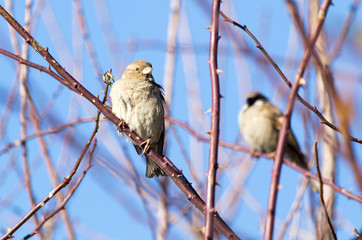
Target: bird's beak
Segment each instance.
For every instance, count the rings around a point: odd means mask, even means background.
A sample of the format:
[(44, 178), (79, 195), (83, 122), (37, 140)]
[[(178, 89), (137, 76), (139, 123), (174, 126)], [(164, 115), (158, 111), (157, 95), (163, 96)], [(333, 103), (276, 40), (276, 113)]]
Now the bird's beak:
[(147, 67), (141, 72), (145, 75), (147, 75), (151, 73), (153, 69), (151, 68), (153, 67)]

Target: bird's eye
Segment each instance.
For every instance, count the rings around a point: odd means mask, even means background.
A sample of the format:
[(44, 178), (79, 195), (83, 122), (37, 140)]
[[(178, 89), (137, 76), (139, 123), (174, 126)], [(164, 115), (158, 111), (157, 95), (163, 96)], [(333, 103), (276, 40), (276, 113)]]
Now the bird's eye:
[(139, 71), (139, 68), (136, 68), (136, 71)]

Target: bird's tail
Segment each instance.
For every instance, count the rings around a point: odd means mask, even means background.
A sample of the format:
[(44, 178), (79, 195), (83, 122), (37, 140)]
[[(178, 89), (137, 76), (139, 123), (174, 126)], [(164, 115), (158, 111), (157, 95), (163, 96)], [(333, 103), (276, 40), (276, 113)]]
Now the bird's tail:
[(146, 177), (151, 178), (155, 176), (156, 174), (157, 178), (159, 176), (167, 176), (167, 175), (152, 159), (148, 157), (146, 157), (146, 174), (145, 172)]

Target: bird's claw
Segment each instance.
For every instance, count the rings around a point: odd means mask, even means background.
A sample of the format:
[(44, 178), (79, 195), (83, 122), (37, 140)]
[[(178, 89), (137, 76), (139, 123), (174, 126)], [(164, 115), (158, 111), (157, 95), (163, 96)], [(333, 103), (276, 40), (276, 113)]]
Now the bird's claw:
[(274, 159), (275, 155), (275, 152), (270, 152), (272, 153), (268, 153), (266, 156), (267, 158)]
[(143, 156), (149, 151), (151, 139), (150, 139), (143, 141), (140, 145), (141, 147), (144, 146), (143, 149), (142, 156)]
[(121, 118), (120, 122), (117, 127), (117, 131), (120, 132), (121, 132), (122, 126), (125, 125), (125, 121), (122, 119)]
[(251, 148), (250, 151), (250, 155), (253, 157), (255, 157), (256, 150), (253, 148)]

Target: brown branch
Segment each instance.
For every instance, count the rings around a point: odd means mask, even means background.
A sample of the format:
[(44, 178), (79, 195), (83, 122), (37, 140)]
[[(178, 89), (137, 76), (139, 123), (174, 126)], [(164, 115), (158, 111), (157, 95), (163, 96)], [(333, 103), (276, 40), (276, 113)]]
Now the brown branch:
[[(324, 184), (329, 186), (331, 187), (336, 191), (340, 193), (350, 199), (352, 199), (360, 203), (362, 203), (362, 197), (356, 195), (339, 186), (329, 179), (322, 178)], [(310, 171), (306, 170), (291, 162), (287, 160), (283, 160), (283, 164), (284, 164), (292, 168), (301, 173), (306, 177), (311, 178), (317, 180), (319, 180), (319, 177), (315, 174), (311, 173)]]
[(319, 197), (321, 204), (327, 219), (328, 224), (332, 233), (333, 239), (336, 240), (337, 240), (337, 236), (336, 234), (330, 218), (328, 212), (327, 208), (325, 204), (323, 192), (323, 184), (322, 177), (319, 166), (319, 162), (318, 149), (317, 142), (316, 140), (314, 146), (316, 161), (316, 169), (318, 174), (320, 186)]
[[(40, 135), (37, 139), (39, 143), (42, 154), (48, 171), (49, 176), (54, 188), (58, 185), (59, 180), (58, 175), (56, 171), (48, 150), (48, 146), (44, 138)], [(30, 119), (34, 127), (36, 134), (41, 132), (40, 122), (38, 113), (34, 103), (29, 93), (27, 95), (27, 100), (29, 104), (31, 112), (30, 115)], [(68, 239), (73, 240), (75, 239), (73, 227), (71, 223), (69, 215), (67, 210), (60, 212), (63, 219), (67, 233)], [(59, 204), (63, 201), (63, 197), (60, 191), (55, 197)], [(28, 89), (25, 90), (28, 92)]]
[(278, 73), (283, 79), (287, 84), (290, 88), (292, 86), (291, 82), (290, 82), (279, 67), (267, 52), (262, 45), (258, 40), (249, 30), (246, 25), (241, 25), (235, 21), (226, 16), (221, 10), (220, 12), (220, 16), (221, 14), (224, 18), (223, 20), (227, 22), (231, 23), (236, 26), (240, 28), (246, 32), (254, 41), (256, 43), (256, 47), (262, 52), (267, 59), (272, 65)]
[[(281, 70), (277, 64), (275, 62), (270, 56), (261, 44), (245, 25), (241, 25), (235, 21), (226, 16), (223, 12), (220, 11), (220, 14), (224, 17), (224, 21), (226, 21), (240, 28), (246, 32), (254, 41), (255, 42), (257, 47), (265, 56), (285, 82), (288, 86), (289, 88), (293, 87), (291, 83)], [(317, 107), (311, 105), (298, 94), (297, 93), (296, 98), (299, 102), (300, 102), (306, 107), (310, 110), (315, 113), (320, 120), (320, 123), (326, 125), (336, 131), (342, 134), (344, 134), (344, 132), (342, 128), (338, 126), (336, 126), (326, 119), (317, 108)], [(362, 144), (362, 139), (356, 138), (352, 136), (349, 135), (349, 140), (352, 141)], [(316, 55), (313, 51), (313, 55), (316, 59)], [(320, 66), (323, 64), (319, 64)], [(304, 31), (300, 31), (303, 32), (304, 34)], [(296, 22), (299, 23), (299, 21)]]
[[(57, 71), (57, 73), (67, 81), (66, 85), (71, 86), (104, 114), (107, 119), (117, 126), (119, 126), (121, 122), (112, 112), (110, 108), (106, 106), (97, 98), (93, 95), (67, 72), (50, 54), (46, 48), (44, 48), (27, 32), (23, 28), (15, 19), (6, 12), (4, 8), (0, 4), (0, 14), (42, 57)], [(185, 177), (178, 169), (173, 167), (171, 162), (165, 157), (159, 156), (152, 148), (146, 155), (154, 160), (167, 174), (175, 183), (186, 196), (188, 200), (194, 204), (204, 215), (205, 213), (205, 202), (200, 197)], [(240, 239), (221, 218), (215, 211), (214, 215), (215, 225), (216, 229), (229, 239)], [(122, 124), (119, 129), (119, 130), (124, 132), (136, 145), (140, 146), (144, 141), (135, 133), (130, 130), (126, 125)], [(42, 202), (48, 202), (50, 198), (71, 180), (67, 177), (64, 181), (55, 188)], [(21, 226), (16, 225), (16, 229), (6, 234), (7, 238), (10, 235)], [(31, 212), (36, 212), (41, 206), (38, 204)], [(24, 218), (29, 218), (30, 211)], [(73, 172), (68, 176), (71, 177)]]
[[(42, 207), (54, 196), (63, 188), (67, 185), (68, 185), (74, 175), (79, 167), (82, 160), (88, 150), (90, 145), (98, 130), (101, 111), (97, 111), (97, 115), (95, 128), (94, 129), (82, 152), (78, 158), (72, 170), (68, 176), (49, 193), (47, 197), (46, 197), (23, 217), (15, 226), (8, 230), (8, 231), (0, 240), (4, 240), (12, 237), (12, 234), (19, 228), (33, 215)], [(109, 85), (106, 86), (105, 95), (103, 101), (104, 104), (106, 102), (109, 86)], [(63, 199), (60, 205), (66, 200), (64, 199)], [(0, 8), (1, 10), (1, 5)]]
[(280, 176), (282, 161), (289, 129), (290, 129), (290, 120), (294, 105), (296, 97), (296, 95), (300, 85), (299, 83), (303, 75), (313, 51), (314, 46), (317, 40), (322, 29), (328, 8), (332, 2), (329, 0), (325, 0), (323, 4), (320, 9), (317, 21), (314, 29), (311, 35), (310, 42), (308, 46), (305, 50), (295, 78), (294, 83), (292, 87), (289, 95), (284, 117), (279, 135), (279, 137), (275, 154), (274, 163), (270, 188), (268, 204), (268, 210), (265, 228), (265, 232), (264, 239), (268, 240), (273, 238), (274, 224), (278, 186)]
[(78, 188), (85, 176), (88, 171), (92, 166), (91, 162), (93, 158), (93, 155), (97, 142), (95, 138), (94, 141), (93, 146), (89, 153), (89, 159), (87, 165), (82, 174), (78, 179), (75, 185), (70, 191), (68, 195), (63, 199), (63, 201), (57, 209), (56, 209), (43, 219), (33, 231), (25, 236), (23, 239), (28, 239), (37, 234), (38, 234), (41, 228), (47, 221), (53, 217), (62, 210), (65, 209), (65, 206), (70, 199), (74, 194), (74, 193)]
[(70, 89), (71, 90), (79, 93), (79, 91), (71, 85), (67, 84), (69, 83), (50, 69), (50, 66), (47, 68), (24, 59), (19, 56), (9, 52), (1, 48), (0, 49), (0, 54), (7, 56), (16, 60), (21, 64), (23, 64), (39, 70), (39, 71), (44, 72), (48, 74)]
[[(337, 127), (331, 128), (342, 134), (346, 143), (346, 156), (349, 161), (351, 169), (355, 176), (358, 185), (361, 193), (362, 191), (362, 175), (360, 171), (360, 168), (356, 160), (352, 150), (351, 145), (349, 141), (354, 141), (362, 144), (362, 140), (354, 138), (349, 135), (349, 130), (348, 117), (346, 113), (349, 108), (348, 103), (344, 103), (338, 94), (334, 86), (333, 81), (333, 77), (330, 69), (328, 64), (323, 63), (317, 54), (313, 51), (313, 62), (318, 70), (322, 74), (322, 78), (324, 86), (327, 90), (328, 94), (330, 94), (332, 99), (335, 101), (337, 116), (342, 127)], [(293, 16), (293, 20), (298, 24), (296, 24), (303, 38), (303, 42), (305, 46), (308, 46), (308, 41), (305, 36), (306, 36), (305, 30), (303, 26), (301, 17), (298, 15), (295, 4), (288, 0), (288, 5), (291, 9)], [(327, 123), (328, 126), (332, 125), (331, 123)], [(325, 123), (325, 120), (322, 120), (322, 123)]]
[[(334, 189), (338, 192), (350, 199), (352, 199), (362, 204), (362, 197), (356, 195), (337, 185), (331, 180), (322, 178), (324, 184), (328, 185)], [(177, 120), (170, 117), (165, 117), (166, 120), (170, 122), (183, 128), (192, 135), (199, 141), (205, 142), (209, 142), (211, 140), (207, 137), (203, 137), (193, 129), (186, 123), (183, 123)], [(306, 177), (318, 180), (318, 176), (307, 170), (302, 168), (295, 164), (285, 159), (284, 159), (282, 163), (292, 168), (301, 173)], [(230, 143), (224, 141), (220, 141), (220, 146), (243, 152), (250, 153), (251, 151), (250, 149), (236, 144)], [(264, 157), (270, 159), (270, 154), (266, 154), (259, 152), (253, 152), (253, 156), (258, 157)]]
[[(16, 60), (20, 63), (34, 68), (46, 73), (50, 75), (56, 79), (70, 89), (76, 92), (80, 92), (76, 89), (72, 87), (74, 86), (68, 84), (65, 80), (51, 70), (50, 71), (50, 67), (46, 68), (37, 64), (28, 61), (23, 59), (20, 57), (5, 50), (0, 48), (0, 53)], [(305, 106), (316, 114), (321, 121), (319, 123), (324, 124), (336, 131), (342, 134), (343, 133), (343, 129), (342, 128), (331, 123), (325, 118), (317, 108), (316, 106), (312, 106), (306, 101), (298, 95), (297, 96), (297, 100), (299, 101)], [(359, 143), (362, 143), (362, 139), (359, 139), (352, 136), (348, 136), (349, 140)], [(290, 85), (290, 81), (286, 78), (287, 79), (285, 80), (289, 82)], [(221, 141), (219, 145), (223, 146)], [(283, 76), (285, 77), (283, 73), (282, 78)]]
[[(165, 120), (170, 122), (181, 127), (191, 134), (193, 136), (197, 139), (196, 140), (204, 142), (210, 142), (210, 138), (201, 136), (200, 134), (188, 125), (188, 123), (177, 120), (169, 116), (165, 116)], [(223, 141), (220, 140), (219, 143), (220, 146), (233, 149), (234, 150), (239, 150), (245, 152), (251, 152), (249, 148), (241, 146), (236, 144), (230, 143)], [(257, 153), (256, 156), (263, 156), (263, 154), (261, 153)]]
[(218, 72), (217, 57), (219, 34), (219, 22), (220, 0), (213, 0), (212, 6), (210, 34), (210, 50), (208, 64), (209, 62), (211, 81), (212, 98), (211, 119), (211, 124), (209, 150), (209, 161), (207, 181), (206, 194), (206, 212), (205, 225), (204, 240), (209, 240), (213, 239), (213, 230), (214, 220), (213, 216), (215, 211), (215, 194), (216, 176), (218, 164), (219, 131), (220, 109), (220, 94)]
[(14, 226), (8, 230), (8, 232), (0, 238), (0, 240), (4, 240), (12, 237), (12, 234), (24, 224), (32, 216), (41, 208), (52, 198), (63, 188), (68, 185), (72, 178), (75, 174), (79, 166), (91, 143), (91, 142), (98, 130), (98, 126), (99, 122), (97, 120), (96, 125), (96, 126), (90, 138), (83, 149), (82, 153), (81, 153), (76, 162), (70, 174), (59, 184), (39, 203), (35, 206)]
[(353, 228), (354, 233), (355, 231), (356, 236), (356, 240), (362, 240), (362, 237), (356, 228)]
[(96, 120), (96, 117), (85, 117), (72, 122), (71, 122), (61, 125), (55, 129), (53, 129), (37, 132), (33, 134), (29, 135), (28, 135), (24, 138), (19, 139), (14, 141), (15, 142), (10, 143), (0, 150), (0, 155), (5, 153), (9, 151), (11, 148), (16, 147), (28, 141), (41, 136), (45, 136), (46, 135), (59, 133), (61, 131), (65, 130), (66, 128), (73, 127), (78, 124), (86, 122), (88, 122)]

